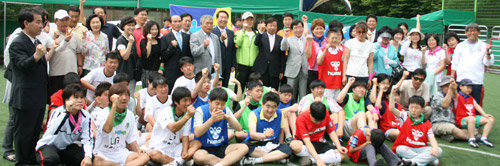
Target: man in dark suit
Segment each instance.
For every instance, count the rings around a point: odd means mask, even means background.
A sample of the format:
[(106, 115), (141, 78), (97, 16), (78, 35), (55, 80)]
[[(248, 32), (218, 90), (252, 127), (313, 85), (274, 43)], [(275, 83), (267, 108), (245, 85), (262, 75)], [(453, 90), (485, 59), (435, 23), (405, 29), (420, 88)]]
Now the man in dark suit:
[(230, 77), (230, 73), (234, 71), (236, 66), (236, 50), (234, 42), (234, 32), (227, 28), (227, 23), (229, 15), (226, 11), (220, 10), (216, 15), (217, 23), (217, 27), (212, 30), (212, 33), (216, 35), (220, 38), (221, 57), (222, 61), (222, 73), (223, 81), (222, 86), (227, 87), (228, 87), (229, 77)]
[(181, 17), (177, 15), (173, 15), (171, 18), (172, 28), (171, 32), (167, 34), (161, 38), (161, 48), (162, 52), (161, 59), (161, 65), (164, 69), (163, 73), (167, 80), (169, 88), (169, 94), (171, 94), (175, 82), (178, 77), (182, 76), (182, 72), (180, 71), (179, 60), (181, 57), (186, 56), (193, 58), (191, 54), (190, 45), (189, 47), (190, 39), (190, 35), (186, 33), (181, 33)]
[(40, 134), (42, 121), (44, 116), (44, 113), (48, 99), (48, 82), (46, 53), (46, 49), (35, 37), (41, 33), (43, 26), (42, 18), (40, 13), (33, 9), (23, 9), (19, 14), (18, 19), (22, 32), (12, 43), (9, 49), (10, 59), (10, 66), (12, 70), (12, 96), (8, 106), (15, 111), (14, 120), (14, 143), (17, 161), (15, 165), (24, 165), (35, 164), (35, 146)]
[(282, 40), (282, 36), (276, 35), (277, 27), (277, 20), (271, 17), (266, 20), (266, 32), (257, 34), (255, 41), (255, 45), (259, 47), (259, 52), (257, 57), (254, 63), (253, 70), (262, 74), (263, 82), (264, 86), (269, 86), (277, 90), (279, 87), (279, 83), (283, 76), (284, 71), (285, 67), (285, 52), (280, 50), (280, 45)]

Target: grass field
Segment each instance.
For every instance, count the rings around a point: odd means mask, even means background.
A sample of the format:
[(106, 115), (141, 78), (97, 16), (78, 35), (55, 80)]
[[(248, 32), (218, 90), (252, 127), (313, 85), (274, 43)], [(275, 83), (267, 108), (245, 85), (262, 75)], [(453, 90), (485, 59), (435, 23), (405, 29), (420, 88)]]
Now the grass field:
[[(443, 154), (439, 159), (441, 165), (481, 166), (486, 165), (496, 165), (500, 163), (500, 158), (469, 151), (459, 150), (446, 147), (441, 147), (443, 150)], [(496, 117), (500, 117), (500, 107), (495, 104), (500, 104), (500, 75), (486, 74), (485, 81), (485, 89), (484, 110)], [(466, 142), (457, 141), (453, 143), (448, 143), (439, 139), (438, 140), (439, 144), (449, 145), (469, 149), (495, 154), (500, 157), (500, 122), (497, 121), (489, 138), (491, 142), (496, 143), (496, 147), (492, 149), (481, 144), (479, 148), (475, 149), (468, 146)], [(2, 136), (0, 139), (0, 144), (3, 144), (3, 134), (8, 118), (8, 105), (4, 103), (0, 103), (0, 135)], [(0, 95), (3, 96), (5, 88), (5, 80), (3, 76), (0, 80)], [(0, 166), (14, 165), (14, 164), (3, 159), (0, 159)], [(343, 162), (344, 165), (357, 165), (349, 160)], [(2, 76), (5, 69), (1, 67), (0, 72), (0, 76)], [(386, 142), (389, 147), (393, 143)], [(356, 164), (358, 165), (368, 165), (366, 164)], [(270, 163), (265, 165), (271, 165)]]

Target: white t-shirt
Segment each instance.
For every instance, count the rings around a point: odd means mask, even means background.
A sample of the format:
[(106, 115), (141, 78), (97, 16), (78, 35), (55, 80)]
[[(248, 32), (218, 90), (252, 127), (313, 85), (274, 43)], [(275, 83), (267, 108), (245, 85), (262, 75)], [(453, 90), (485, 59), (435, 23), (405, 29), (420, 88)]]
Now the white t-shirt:
[(404, 66), (408, 71), (413, 72), (417, 69), (422, 67), (422, 62), (421, 64), (422, 57), (422, 53), (420, 49), (413, 49), (411, 46), (411, 41), (407, 41), (403, 43), (400, 52), (400, 54), (404, 56), (403, 68)]
[[(203, 110), (201, 108), (203, 107), (198, 107), (196, 110), (194, 117), (194, 122), (193, 126), (196, 127), (202, 125), (204, 123), (203, 116)], [(232, 118), (237, 121), (234, 115), (231, 110), (227, 107), (225, 107), (226, 111), (226, 114), (230, 116)], [(228, 125), (229, 127), (229, 122)]]
[[(111, 77), (107, 77), (104, 73), (104, 67), (102, 67), (90, 71), (88, 74), (81, 79), (86, 81), (92, 85), (96, 87), (101, 83), (104, 82), (108, 82), (112, 84), (113, 84), (113, 79), (116, 74), (116, 72), (115, 71)], [(96, 92), (89, 90), (87, 90), (87, 94), (86, 95), (87, 99), (91, 100), (92, 102), (94, 99), (94, 93)]]
[[(427, 72), (431, 72), (433, 73), (436, 69), (440, 67), (441, 63), (441, 61), (445, 59), (445, 51), (442, 49), (435, 53), (435, 55), (429, 55), (429, 50), (427, 50), (425, 54), (426, 62), (426, 70)], [(436, 82), (440, 82), (442, 77), (444, 73), (444, 70), (439, 73), (435, 75), (435, 78)]]
[(126, 149), (126, 145), (125, 140), (129, 144), (134, 142), (138, 140), (139, 135), (136, 126), (137, 126), (135, 120), (134, 115), (131, 111), (127, 110), (127, 114), (123, 121), (118, 125), (113, 127), (112, 131), (109, 133), (103, 132), (103, 127), (108, 117), (109, 113), (108, 108), (106, 108), (98, 112), (97, 116), (94, 122), (97, 129), (97, 133), (95, 145), (94, 154), (102, 154), (111, 153), (125, 149)]
[[(82, 47), (81, 49), (82, 42), (80, 38), (76, 37), (76, 34), (72, 32), (73, 37), (66, 43), (64, 35), (60, 35), (57, 41), (61, 42), (61, 46), (58, 47), (55, 51), (56, 51), (49, 61), (50, 66), (49, 71), (49, 76), (61, 76), (66, 74), (70, 72), (77, 72), (77, 54), (80, 54), (82, 51)], [(54, 32), (58, 30), (52, 30), (49, 34), (50, 37), (54, 37)]]
[(147, 92), (147, 88), (144, 88), (138, 91), (138, 92), (140, 96), (140, 105), (141, 109), (144, 109), (146, 105), (148, 99), (156, 95), (151, 95)]
[[(150, 146), (149, 144), (150, 149), (161, 149), (170, 147), (174, 147), (181, 143), (181, 136), (189, 136), (190, 134), (191, 122), (192, 118), (189, 119), (180, 130), (174, 133), (166, 126), (170, 124), (175, 122), (172, 106), (169, 106), (160, 111), (158, 115), (157, 120), (153, 128), (153, 129), (150, 141)], [(181, 119), (181, 117), (178, 118)]]
[(191, 79), (189, 79), (183, 75), (184, 76), (181, 76), (176, 80), (173, 89), (172, 87), (172, 92), (176, 91), (175, 90), (175, 88), (180, 87), (185, 87), (189, 89), (191, 91), (193, 91), (196, 85), (196, 83), (194, 77)]
[(152, 115), (154, 119), (157, 119), (160, 111), (161, 112), (164, 109), (171, 106), (172, 101), (171, 100), (170, 95), (168, 98), (164, 103), (160, 102), (156, 95), (147, 100), (145, 108), (144, 119), (146, 122), (150, 122), (146, 119), (148, 115)]
[(374, 44), (367, 40), (366, 39), (363, 43), (354, 38), (349, 40), (345, 43), (345, 47), (349, 48), (350, 50), (350, 55), (347, 66), (346, 71), (346, 75), (360, 77), (367, 77), (369, 76), (368, 69), (368, 65), (367, 63), (370, 53), (374, 53), (375, 49), (373, 45)]

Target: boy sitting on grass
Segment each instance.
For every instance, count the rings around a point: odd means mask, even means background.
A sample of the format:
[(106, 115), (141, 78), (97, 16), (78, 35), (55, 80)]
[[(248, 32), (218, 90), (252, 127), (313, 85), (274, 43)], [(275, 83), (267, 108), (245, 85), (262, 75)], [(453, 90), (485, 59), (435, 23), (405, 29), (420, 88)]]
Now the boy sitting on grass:
[(249, 157), (242, 160), (242, 165), (247, 164), (255, 165), (256, 164), (278, 161), (286, 158), (292, 154), (292, 150), (288, 145), (284, 144), (284, 134), (283, 129), (285, 125), (282, 112), (278, 107), (279, 99), (279, 95), (273, 92), (270, 92), (265, 95), (263, 99), (262, 107), (256, 109), (249, 113), (249, 135), (245, 142), (249, 149)]
[(297, 116), (298, 106), (296, 103), (292, 105), (292, 101), (291, 99), (293, 95), (293, 89), (290, 85), (286, 84), (282, 84), (280, 87), (279, 92), (278, 91), (280, 101), (278, 107), (278, 109), (282, 111), (283, 113), (284, 121), (285, 125), (283, 128), (285, 135), (285, 142), (288, 143), (292, 141), (296, 131), (296, 124), (295, 126)]
[(166, 78), (160, 75), (155, 78), (153, 82), (153, 87), (156, 91), (156, 95), (153, 97), (149, 98), (146, 104), (145, 108), (144, 119), (147, 123), (146, 128), (146, 132), (151, 132), (153, 128), (156, 123), (156, 120), (158, 116), (163, 109), (167, 107), (170, 107), (172, 101), (169, 99), (168, 90), (168, 84)]
[[(311, 103), (309, 110), (305, 110), (301, 112), (297, 119), (297, 132), (295, 136), (295, 140), (290, 143), (293, 153), (301, 158), (299, 159), (300, 165), (310, 165), (315, 162), (319, 166), (324, 166), (325, 164), (340, 163), (346, 157), (347, 149), (341, 145), (339, 140), (335, 132), (335, 127), (324, 104), (318, 101)], [(336, 147), (334, 147), (324, 139), (326, 132)]]
[(247, 83), (247, 95), (244, 100), (240, 101), (235, 110), (239, 110), (234, 113), (235, 118), (237, 119), (243, 130), (235, 133), (235, 136), (238, 141), (242, 141), (245, 140), (248, 134), (248, 117), (249, 113), (253, 110), (261, 107), (261, 105), (260, 101), (262, 97), (262, 83), (254, 80)]
[[(389, 99), (389, 109), (396, 118), (400, 118), (403, 124), (400, 129), (400, 133), (393, 144), (392, 149), (396, 154), (403, 158), (402, 163), (405, 165), (425, 165), (430, 164), (435, 165), (439, 165), (438, 157), (441, 156), (442, 150), (438, 145), (434, 135), (430, 121), (424, 121), (424, 115), (425, 99), (419, 96), (414, 96), (409, 99), (409, 111), (400, 111), (394, 108), (395, 103), (394, 94), (398, 89), (398, 86), (393, 86)], [(427, 146), (430, 141), (431, 147)]]
[[(481, 126), (484, 126), (481, 138), (479, 140), (480, 142), (489, 147), (495, 146), (488, 140), (488, 136), (494, 125), (494, 117), (490, 114), (486, 114), (482, 108), (474, 99), (471, 95), (473, 82), (469, 79), (463, 79), (460, 83), (459, 88), (460, 90), (459, 95), (455, 95), (457, 96), (453, 111), (455, 113), (456, 121), (456, 125), (464, 129), (468, 129), (469, 139), (469, 145), (477, 149), (479, 146), (476, 139), (474, 135), (476, 128), (481, 128)], [(476, 115), (476, 111), (479, 112), (480, 115)]]
[[(384, 165), (384, 160), (391, 166), (397, 165), (401, 161), (391, 150), (391, 149), (384, 144), (385, 137), (383, 131), (379, 129), (373, 129), (367, 126), (365, 126), (353, 132), (355, 133), (350, 137), (347, 147), (349, 158), (356, 163), (363, 162), (368, 162), (369, 166), (380, 165)], [(384, 159), (377, 159), (376, 154), (381, 154)]]

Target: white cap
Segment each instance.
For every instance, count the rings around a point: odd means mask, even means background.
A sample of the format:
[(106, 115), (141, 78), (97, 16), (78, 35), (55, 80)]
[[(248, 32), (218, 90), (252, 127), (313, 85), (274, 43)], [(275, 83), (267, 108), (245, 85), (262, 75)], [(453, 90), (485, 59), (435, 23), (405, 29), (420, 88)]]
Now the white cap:
[(248, 18), (248, 17), (252, 17), (253, 18), (254, 17), (252, 13), (248, 11), (246, 12), (242, 15), (242, 19), (244, 20)]
[(56, 11), (54, 15), (54, 19), (56, 19), (60, 20), (66, 18), (64, 17), (69, 17), (68, 12), (65, 10), (59, 9), (61, 10)]

